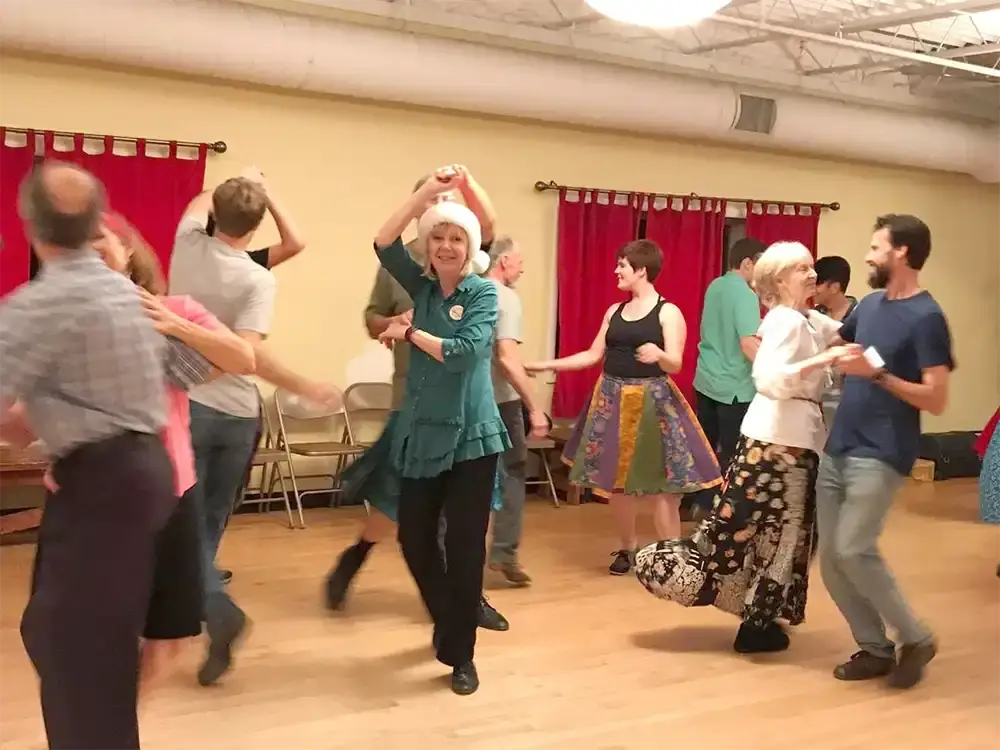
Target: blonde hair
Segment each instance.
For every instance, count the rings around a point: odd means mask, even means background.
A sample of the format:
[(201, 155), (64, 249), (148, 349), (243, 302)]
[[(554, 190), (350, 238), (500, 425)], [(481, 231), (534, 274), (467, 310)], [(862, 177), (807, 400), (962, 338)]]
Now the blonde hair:
[[(460, 277), (464, 279), (467, 276), (473, 273), (473, 264), (477, 248), (472, 248), (470, 242), (468, 231), (461, 226), (448, 221), (443, 221), (432, 226), (431, 232), (438, 227), (447, 225), (454, 226), (463, 232), (466, 239), (466, 259), (461, 271)], [(421, 238), (421, 259), (424, 276), (434, 280), (438, 279), (437, 275), (433, 267), (430, 254), (427, 245), (428, 237)]]
[(803, 258), (812, 259), (811, 253), (803, 244), (796, 242), (778, 242), (771, 245), (760, 255), (755, 264), (754, 270), (753, 285), (765, 307), (769, 309), (780, 303), (782, 278), (787, 271)]

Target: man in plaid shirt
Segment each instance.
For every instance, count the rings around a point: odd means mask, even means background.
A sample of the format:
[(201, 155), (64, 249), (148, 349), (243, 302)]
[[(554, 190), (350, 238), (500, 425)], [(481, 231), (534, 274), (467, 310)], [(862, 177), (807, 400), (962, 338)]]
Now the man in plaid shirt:
[(50, 162), (35, 170), (22, 185), (20, 212), (44, 267), (36, 281), (12, 294), (0, 308), (0, 425), (8, 428), (15, 401), (23, 409), (32, 432), (45, 443), (59, 491), (51, 496), (42, 520), (30, 598), (20, 627), (27, 652), (39, 674), (43, 716), (50, 748), (140, 748), (136, 710), (139, 645), (150, 597), (156, 536), (176, 505), (172, 466), (159, 435), (166, 422), (165, 378), (185, 389), (204, 381), (212, 369), (208, 361), (176, 340), (167, 340), (156, 332), (130, 279), (107, 267), (88, 242), (97, 233), (104, 202), (103, 187), (89, 173), (70, 165)]

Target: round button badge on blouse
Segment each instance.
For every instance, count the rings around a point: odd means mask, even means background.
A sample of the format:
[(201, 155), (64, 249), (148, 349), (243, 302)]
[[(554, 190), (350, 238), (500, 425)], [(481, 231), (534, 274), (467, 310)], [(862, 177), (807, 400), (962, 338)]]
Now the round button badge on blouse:
[(454, 321), (460, 321), (464, 313), (464, 308), (460, 305), (455, 305), (449, 309), (449, 317)]

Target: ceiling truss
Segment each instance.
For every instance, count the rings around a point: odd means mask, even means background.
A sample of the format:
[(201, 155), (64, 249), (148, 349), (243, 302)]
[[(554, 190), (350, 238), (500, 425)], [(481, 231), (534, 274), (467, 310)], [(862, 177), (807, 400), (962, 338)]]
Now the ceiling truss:
[(252, 4), (295, 9), (405, 30), (436, 34), (549, 53), (676, 72), (781, 90), (792, 90), (856, 101), (874, 100), (886, 106), (917, 108), (1000, 122), (1000, 0), (733, 0), (720, 12), (696, 26), (665, 30), (638, 28), (617, 23), (593, 11), (584, 0), (236, 0)]

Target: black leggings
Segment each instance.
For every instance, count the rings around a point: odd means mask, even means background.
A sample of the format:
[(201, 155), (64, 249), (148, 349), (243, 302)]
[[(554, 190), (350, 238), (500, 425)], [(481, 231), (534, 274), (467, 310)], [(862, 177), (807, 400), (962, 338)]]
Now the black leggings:
[[(473, 660), (486, 552), (485, 548), (498, 456), (495, 454), (454, 464), (452, 468), (434, 477), (417, 479), (403, 478), (398, 516), (398, 536), (403, 555), (433, 621), (439, 661), (455, 668)], [(444, 561), (438, 544), (439, 520), (445, 518)]]

